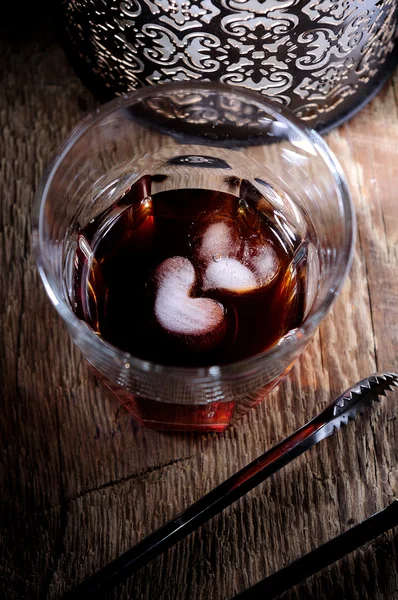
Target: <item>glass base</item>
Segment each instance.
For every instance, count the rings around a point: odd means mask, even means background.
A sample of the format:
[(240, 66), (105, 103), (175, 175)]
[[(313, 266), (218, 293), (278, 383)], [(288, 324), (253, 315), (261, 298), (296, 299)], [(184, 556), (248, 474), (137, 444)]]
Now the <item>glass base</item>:
[(282, 374), (265, 387), (253, 394), (236, 399), (198, 404), (182, 404), (166, 402), (135, 395), (118, 386), (105, 378), (93, 368), (94, 373), (100, 380), (135, 418), (145, 428), (161, 431), (178, 432), (214, 432), (219, 433), (224, 431), (238, 420), (251, 409), (263, 401), (267, 394), (278, 385), (292, 367), (293, 362)]
[(135, 397), (131, 394), (119, 391), (113, 391), (117, 397), (127, 409), (146, 428), (165, 431), (173, 431), (222, 432), (231, 424), (236, 406), (235, 401), (188, 405), (166, 403), (142, 397)]

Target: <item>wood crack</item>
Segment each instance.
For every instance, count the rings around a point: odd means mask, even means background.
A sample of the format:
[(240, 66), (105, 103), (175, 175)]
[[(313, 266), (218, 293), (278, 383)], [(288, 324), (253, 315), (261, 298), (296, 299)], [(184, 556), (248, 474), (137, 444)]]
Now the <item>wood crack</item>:
[(142, 473), (128, 475), (124, 477), (120, 478), (116, 480), (112, 480), (101, 485), (97, 487), (91, 488), (80, 493), (71, 498), (70, 501), (74, 501), (79, 499), (89, 494), (94, 492), (101, 491), (108, 488), (117, 486), (133, 480), (142, 478), (154, 472), (159, 471), (175, 464), (189, 460), (195, 456), (189, 456), (187, 457), (179, 458), (175, 459), (163, 464), (154, 466), (149, 468)]
[(60, 502), (60, 503), (47, 505), (34, 511), (24, 511), (17, 514), (10, 514), (9, 518), (4, 518), (0, 520), (0, 526), (11, 524), (17, 519), (27, 519), (25, 518), (40, 516), (54, 510), (63, 508), (63, 506), (67, 507), (71, 503), (80, 499), (92, 493), (117, 486), (138, 479), (144, 478), (148, 475), (166, 468), (175, 464), (187, 461), (195, 457), (196, 455), (195, 455), (174, 459), (166, 463), (148, 468), (148, 469), (140, 473), (131, 474), (121, 478), (104, 483), (99, 486), (87, 489), (69, 498), (65, 496)]
[[(366, 287), (368, 296), (371, 326), (372, 330), (374, 359), (377, 372), (379, 370), (376, 343), (376, 334), (374, 321), (374, 317), (369, 279), (369, 273), (367, 257), (363, 247), (361, 236), (361, 229), (358, 222), (357, 227), (357, 238), (362, 257), (362, 260), (365, 270)], [(362, 206), (364, 200), (357, 162), (353, 159), (354, 168), (360, 197)], [(351, 150), (352, 156), (355, 157), (355, 154), (349, 133), (347, 137)]]

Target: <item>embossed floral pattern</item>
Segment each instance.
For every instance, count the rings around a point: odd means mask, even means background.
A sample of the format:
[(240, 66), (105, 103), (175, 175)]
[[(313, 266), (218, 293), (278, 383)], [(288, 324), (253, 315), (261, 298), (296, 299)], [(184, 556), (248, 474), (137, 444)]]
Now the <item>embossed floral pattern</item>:
[(66, 28), (70, 43), (70, 52), (101, 86), (104, 93), (119, 93), (147, 84), (168, 81), (197, 80), (216, 80), (257, 90), (278, 102), (288, 106), (300, 117), (312, 125), (333, 118), (344, 102), (346, 110), (366, 94), (366, 86), (370, 86), (393, 48), (398, 8), (395, 0), (138, 0), (63, 0)]

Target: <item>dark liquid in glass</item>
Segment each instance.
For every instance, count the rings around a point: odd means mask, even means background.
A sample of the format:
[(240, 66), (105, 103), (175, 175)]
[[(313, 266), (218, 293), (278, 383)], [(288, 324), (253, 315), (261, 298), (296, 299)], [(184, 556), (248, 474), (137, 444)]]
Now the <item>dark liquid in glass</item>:
[[(248, 358), (273, 346), (290, 330), (300, 324), (303, 316), (304, 279), (293, 258), (300, 242), (286, 235), (269, 213), (262, 211), (258, 192), (247, 182), (241, 181), (234, 194), (205, 189), (178, 189), (151, 194), (151, 177), (142, 178), (115, 203), (80, 231), (75, 262), (74, 296), (76, 313), (105, 340), (136, 357), (162, 365), (197, 367), (225, 364)], [(199, 411), (204, 410), (203, 424), (208, 426), (209, 406), (179, 407), (185, 430), (190, 421), (200, 422)], [(221, 403), (211, 411), (216, 423), (229, 422), (234, 402)], [(130, 410), (142, 419), (142, 402), (147, 413), (151, 411), (151, 400), (131, 398)], [(126, 392), (121, 392), (123, 401), (128, 405), (130, 401)], [(174, 405), (166, 405), (165, 411), (171, 411)], [(153, 408), (159, 413), (159, 402)]]
[[(266, 216), (255, 208), (255, 204), (228, 193), (198, 189), (182, 189), (157, 193), (152, 196), (145, 196), (145, 185), (141, 180), (110, 209), (80, 231), (75, 294), (78, 314), (103, 338), (120, 349), (140, 358), (163, 365), (186, 366), (206, 366), (229, 363), (250, 357), (269, 348), (300, 321), (302, 300), (300, 277), (294, 265), (292, 250), (281, 238), (281, 234)], [(199, 303), (196, 310), (194, 299), (201, 298), (212, 302)], [(210, 317), (200, 315), (201, 311), (208, 312)], [(190, 316), (195, 322), (190, 330)], [(178, 319), (185, 322), (179, 328)], [(188, 316), (183, 312), (186, 303)]]

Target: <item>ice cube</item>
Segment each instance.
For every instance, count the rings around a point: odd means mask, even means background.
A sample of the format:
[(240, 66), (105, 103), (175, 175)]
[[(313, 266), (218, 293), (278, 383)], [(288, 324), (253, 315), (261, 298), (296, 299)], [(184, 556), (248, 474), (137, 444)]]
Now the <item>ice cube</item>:
[(210, 262), (205, 272), (203, 280), (203, 289), (208, 290), (215, 289), (226, 290), (237, 293), (244, 293), (252, 290), (258, 287), (256, 276), (249, 268), (234, 258), (219, 258), (221, 259)]
[(259, 248), (255, 255), (250, 257), (250, 266), (252, 267), (256, 274), (259, 286), (263, 286), (269, 284), (275, 277), (278, 273), (279, 269), (279, 263), (277, 255), (271, 245), (266, 245)]
[(234, 253), (234, 246), (236, 246), (236, 241), (232, 227), (224, 221), (219, 221), (211, 224), (205, 231), (203, 235), (199, 253), (200, 258), (205, 261), (210, 261), (215, 258), (227, 257)]
[(170, 333), (188, 336), (205, 336), (211, 333), (224, 333), (224, 307), (218, 302), (209, 298), (191, 298), (190, 294), (196, 278), (194, 267), (188, 259), (178, 256), (165, 260), (158, 268), (156, 274), (158, 288), (155, 303), (155, 315), (160, 325)]

